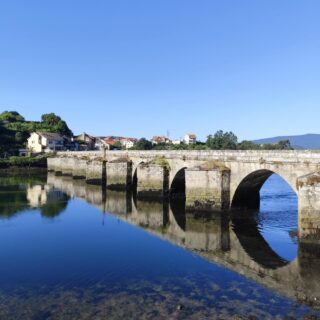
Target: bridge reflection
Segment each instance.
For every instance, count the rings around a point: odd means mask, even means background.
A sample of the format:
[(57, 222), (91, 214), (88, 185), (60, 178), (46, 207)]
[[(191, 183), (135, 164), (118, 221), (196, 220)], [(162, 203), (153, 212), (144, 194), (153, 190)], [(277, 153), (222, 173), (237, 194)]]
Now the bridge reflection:
[(69, 196), (83, 199), (97, 207), (104, 213), (110, 213), (129, 223), (143, 228), (147, 231), (186, 249), (190, 250), (209, 260), (222, 265), (230, 269), (282, 294), (315, 307), (320, 307), (320, 246), (308, 244), (299, 244), (297, 258), (291, 262), (285, 260), (273, 251), (261, 234), (255, 220), (246, 216), (242, 217), (217, 213), (207, 213), (185, 212), (184, 202), (178, 200), (169, 202), (154, 202), (141, 200), (135, 200), (129, 192), (104, 191), (101, 187), (89, 185), (83, 182), (65, 177), (58, 177), (54, 175), (48, 175), (48, 185), (60, 190)]
[(220, 264), (281, 294), (320, 309), (320, 246), (303, 243), (298, 245), (298, 253), (294, 261), (290, 262), (280, 257), (270, 246), (260, 233), (256, 220), (245, 215), (220, 213), (212, 213), (186, 212), (183, 199), (172, 199), (171, 203), (163, 201), (154, 202), (134, 198), (130, 192), (106, 190), (100, 186), (90, 185), (80, 180), (75, 180), (69, 177), (60, 176), (49, 174), (46, 181), (40, 181), (33, 183), (14, 181), (10, 184), (11, 188), (0, 189), (0, 195), (3, 199), (15, 195), (14, 205), (10, 208), (1, 208), (1, 216), (10, 217), (29, 208), (39, 208), (44, 216), (50, 218), (57, 216), (66, 208), (69, 199), (74, 198), (82, 199), (95, 206), (105, 214), (111, 213), (120, 219), (141, 228), (154, 235), (193, 252), (212, 262)]

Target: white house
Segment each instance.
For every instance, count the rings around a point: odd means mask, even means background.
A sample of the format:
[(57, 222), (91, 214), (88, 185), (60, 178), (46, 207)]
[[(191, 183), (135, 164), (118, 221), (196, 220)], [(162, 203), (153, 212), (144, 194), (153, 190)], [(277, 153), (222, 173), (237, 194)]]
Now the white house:
[(138, 139), (134, 138), (124, 138), (120, 140), (120, 142), (126, 149), (130, 149), (131, 148), (137, 143)]
[(180, 139), (176, 139), (178, 140), (173, 140), (172, 143), (174, 145), (178, 145), (182, 144), (183, 141)]
[(197, 139), (197, 136), (193, 133), (189, 133), (185, 135), (185, 139), (184, 139), (186, 144), (195, 144)]
[(41, 132), (33, 132), (30, 136), (27, 141), (27, 146), (30, 151), (34, 153), (39, 153), (46, 152), (63, 150), (64, 148), (64, 137), (57, 133)]

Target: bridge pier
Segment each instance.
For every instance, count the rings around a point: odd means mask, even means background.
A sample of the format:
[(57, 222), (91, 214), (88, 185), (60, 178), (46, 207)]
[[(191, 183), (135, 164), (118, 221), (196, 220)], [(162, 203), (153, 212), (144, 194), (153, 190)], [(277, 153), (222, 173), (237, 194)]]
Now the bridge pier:
[(158, 199), (162, 199), (168, 195), (169, 191), (169, 169), (165, 165), (161, 165), (153, 163), (141, 163), (137, 169), (137, 197), (140, 198)]
[(87, 160), (76, 158), (74, 160), (74, 165), (72, 173), (74, 179), (84, 179), (86, 178), (87, 164)]
[(90, 184), (104, 184), (106, 179), (106, 162), (103, 160), (99, 160), (95, 159), (97, 160), (91, 160), (87, 161), (86, 174), (86, 182)]
[(299, 194), (299, 236), (300, 240), (307, 241), (320, 241), (320, 172), (316, 172), (299, 178), (297, 180), (297, 186)]
[(210, 168), (202, 167), (187, 168), (185, 172), (186, 188), (186, 211), (217, 211), (229, 209), (230, 205), (230, 170), (224, 167), (214, 167)]
[(67, 176), (72, 176), (73, 174), (73, 169), (75, 165), (75, 158), (67, 157), (60, 159), (60, 166), (62, 174), (62, 175)]
[(132, 162), (127, 160), (128, 159), (118, 159), (116, 160), (107, 162), (106, 167), (106, 185), (108, 189), (121, 191), (122, 190), (127, 190), (131, 188), (132, 182)]
[(47, 163), (48, 171), (51, 172), (55, 172), (56, 175), (61, 174), (61, 158), (55, 157), (50, 157), (47, 159)]

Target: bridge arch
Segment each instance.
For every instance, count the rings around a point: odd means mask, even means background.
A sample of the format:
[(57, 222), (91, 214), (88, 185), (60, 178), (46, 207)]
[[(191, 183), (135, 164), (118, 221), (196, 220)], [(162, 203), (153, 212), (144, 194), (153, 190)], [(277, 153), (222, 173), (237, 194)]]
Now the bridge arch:
[(136, 161), (138, 162), (133, 162), (132, 169), (132, 184), (134, 190), (137, 186), (137, 171), (139, 166), (145, 162), (143, 161)]
[(170, 197), (173, 198), (177, 198), (175, 197), (181, 198), (185, 197), (186, 188), (185, 171), (187, 168), (188, 167), (184, 167), (182, 168), (176, 172), (171, 182), (170, 187)]
[(231, 199), (231, 208), (248, 209), (260, 209), (260, 191), (265, 182), (274, 174), (280, 176), (290, 186), (292, 190), (296, 192), (296, 186), (293, 186), (289, 178), (279, 172), (273, 170), (267, 169), (258, 169), (248, 174), (238, 183)]

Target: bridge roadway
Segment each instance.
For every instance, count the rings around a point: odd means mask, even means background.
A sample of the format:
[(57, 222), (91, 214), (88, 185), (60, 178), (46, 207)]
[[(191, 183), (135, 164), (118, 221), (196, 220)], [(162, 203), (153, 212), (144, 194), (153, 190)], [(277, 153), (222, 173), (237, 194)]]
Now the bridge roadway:
[(320, 309), (320, 246), (308, 243), (299, 244), (298, 254), (295, 260), (291, 262), (284, 260), (274, 252), (261, 235), (256, 225), (246, 223), (246, 230), (241, 229), (241, 220), (229, 219), (224, 213), (213, 213), (204, 219), (203, 216), (187, 213), (179, 206), (174, 205), (175, 199), (170, 204), (166, 201), (136, 200), (132, 197), (130, 192), (106, 190), (100, 186), (91, 185), (79, 180), (75, 180), (69, 177), (57, 176), (53, 174), (48, 174), (48, 185), (65, 193), (69, 196), (83, 199), (105, 213), (110, 213), (129, 223), (142, 228), (148, 232), (174, 244), (194, 252), (210, 261), (215, 262), (283, 295)]
[(279, 174), (288, 183), (298, 196), (299, 208), (298, 222), (300, 241), (320, 241), (320, 151), (273, 151), (121, 151), (87, 152), (60, 152), (55, 156), (48, 159), (48, 170), (53, 171), (57, 174), (69, 175), (75, 178), (84, 178), (89, 183), (104, 184), (108, 189), (119, 190), (136, 189), (138, 198), (157, 198), (186, 196), (186, 210), (195, 211), (225, 211), (231, 209), (258, 209), (260, 204), (260, 189), (267, 179), (274, 173)]

